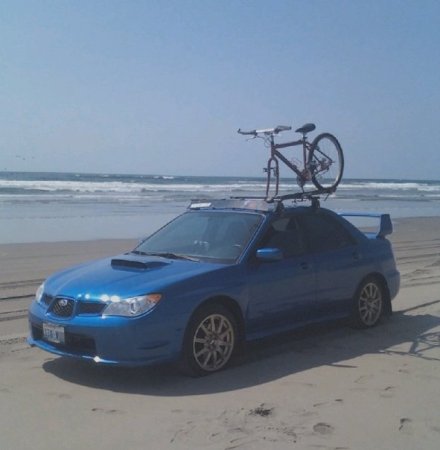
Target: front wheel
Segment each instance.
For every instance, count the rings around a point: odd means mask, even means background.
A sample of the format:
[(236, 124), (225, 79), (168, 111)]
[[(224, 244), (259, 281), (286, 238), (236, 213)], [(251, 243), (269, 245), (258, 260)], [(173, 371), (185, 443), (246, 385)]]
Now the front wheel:
[(221, 305), (214, 304), (205, 306), (196, 312), (190, 321), (185, 336), (182, 352), (182, 361), (181, 368), (188, 374), (194, 376), (206, 375), (222, 369), (228, 364), (236, 347), (238, 335), (237, 330), (237, 323), (234, 316), (225, 308)]
[(357, 290), (354, 299), (352, 318), (353, 325), (357, 328), (367, 328), (375, 326), (379, 321), (383, 312), (386, 298), (383, 286), (376, 278), (370, 277), (363, 281)]
[(312, 143), (308, 163), (308, 167), (311, 173), (313, 184), (320, 190), (334, 190), (340, 182), (343, 174), (344, 164), (343, 151), (336, 137), (328, 133), (324, 133), (317, 136)]

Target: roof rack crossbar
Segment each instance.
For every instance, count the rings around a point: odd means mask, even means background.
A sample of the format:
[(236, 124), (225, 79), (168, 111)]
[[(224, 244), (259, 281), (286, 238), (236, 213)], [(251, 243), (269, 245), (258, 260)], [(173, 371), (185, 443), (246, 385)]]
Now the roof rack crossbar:
[(297, 193), (281, 195), (280, 196), (276, 196), (269, 200), (282, 200), (280, 201), (287, 200), (305, 200), (315, 198), (317, 198), (322, 195), (326, 195), (326, 199), (330, 195), (335, 192), (335, 188), (325, 188), (327, 189), (322, 189), (310, 191), (297, 192)]
[(269, 198), (262, 196), (232, 196), (228, 199), (193, 199), (189, 205), (189, 209), (218, 209), (231, 208), (266, 211), (281, 211), (285, 206), (282, 201), (292, 200), (296, 202), (310, 201), (312, 208), (317, 209), (320, 207), (320, 200), (322, 195), (329, 196), (336, 190), (333, 188), (299, 192), (276, 196)]

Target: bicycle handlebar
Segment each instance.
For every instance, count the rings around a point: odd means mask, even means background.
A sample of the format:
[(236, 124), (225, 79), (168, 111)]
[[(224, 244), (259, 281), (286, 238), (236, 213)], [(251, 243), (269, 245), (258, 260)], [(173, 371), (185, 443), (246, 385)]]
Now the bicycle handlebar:
[(275, 128), (275, 133), (278, 133), (284, 131), (289, 131), (293, 128), (290, 126), (286, 126), (280, 125)]
[(250, 131), (242, 131), (240, 127), (237, 131), (237, 133), (244, 135), (252, 135), (256, 136), (257, 135), (257, 131), (256, 130)]
[(271, 135), (275, 135), (283, 131), (288, 131), (292, 129), (292, 127), (290, 126), (286, 126), (280, 125), (274, 128), (262, 129), (258, 130), (244, 131), (240, 129), (237, 130), (238, 133), (244, 135), (251, 135), (256, 137), (259, 134)]

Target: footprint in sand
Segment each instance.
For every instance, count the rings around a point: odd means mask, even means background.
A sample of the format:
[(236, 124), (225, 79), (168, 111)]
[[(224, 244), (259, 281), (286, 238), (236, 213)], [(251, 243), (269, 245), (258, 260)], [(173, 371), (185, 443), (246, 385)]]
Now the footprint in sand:
[(96, 408), (92, 408), (91, 412), (98, 412), (108, 414), (123, 414), (123, 411), (118, 410), (114, 409), (110, 409)]
[(332, 433), (333, 433), (334, 429), (330, 424), (324, 423), (318, 423), (313, 426), (313, 428), (314, 432), (319, 434), (322, 435), (328, 435)]
[(253, 416), (256, 416), (267, 417), (273, 414), (273, 408), (266, 407), (266, 406), (263, 402), (261, 405), (249, 411), (249, 414)]
[[(329, 401), (327, 403), (327, 401), (325, 402), (321, 402), (313, 404), (313, 408), (318, 408), (326, 406), (329, 406), (333, 405), (333, 402)], [(334, 400), (334, 402), (339, 403), (343, 403), (343, 399), (339, 398), (338, 398)]]
[(368, 381), (373, 378), (373, 375), (363, 375), (359, 377), (354, 381), (354, 383), (359, 384), (363, 384), (367, 382)]
[(409, 432), (411, 428), (411, 426), (412, 420), (408, 418), (401, 418), (400, 421), (399, 431), (405, 432)]
[(388, 386), (378, 395), (383, 398), (389, 398), (394, 397), (394, 394), (395, 386)]
[(62, 399), (70, 399), (72, 398), (71, 395), (63, 393), (51, 392), (47, 393), (48, 396), (55, 397)]

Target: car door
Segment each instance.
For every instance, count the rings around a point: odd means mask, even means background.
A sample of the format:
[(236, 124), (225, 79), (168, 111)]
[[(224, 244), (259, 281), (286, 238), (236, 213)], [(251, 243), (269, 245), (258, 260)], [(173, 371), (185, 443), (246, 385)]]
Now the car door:
[[(299, 323), (308, 321), (315, 297), (315, 272), (312, 256), (306, 252), (305, 242), (294, 216), (275, 220), (255, 247), (247, 268), (248, 299), (249, 298), (247, 314), (248, 333), (265, 333), (272, 329), (281, 329), (291, 327)], [(277, 248), (281, 250), (283, 255), (280, 260), (262, 261), (255, 256), (257, 250), (262, 248)]]
[(299, 222), (307, 241), (313, 259), (313, 263), (316, 270), (316, 298), (314, 315), (316, 319), (337, 317), (345, 315), (349, 312), (351, 305), (351, 299), (363, 273), (362, 268), (363, 264), (362, 255), (356, 240), (337, 218), (321, 210), (300, 216)]

